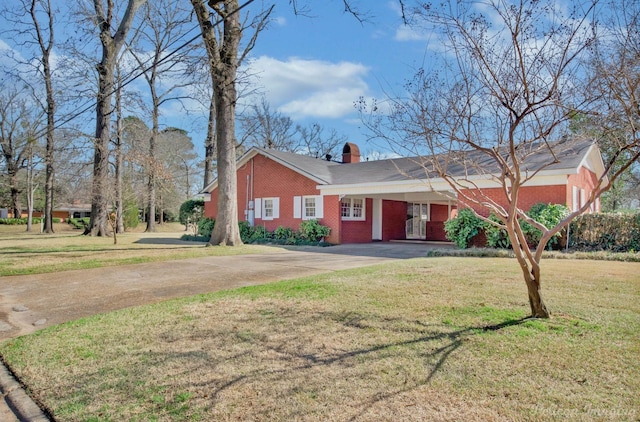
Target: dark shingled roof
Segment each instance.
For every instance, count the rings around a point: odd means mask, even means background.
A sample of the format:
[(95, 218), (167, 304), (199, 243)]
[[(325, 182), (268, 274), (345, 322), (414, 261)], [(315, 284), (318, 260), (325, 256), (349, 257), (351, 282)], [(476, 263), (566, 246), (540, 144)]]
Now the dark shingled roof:
[[(427, 179), (427, 170), (430, 166), (430, 157), (417, 157), (397, 158), (356, 163), (344, 164), (333, 162), (293, 153), (261, 148), (255, 148), (263, 154), (275, 158), (301, 173), (318, 180), (323, 184), (341, 184), (378, 183), (420, 179)], [(522, 171), (551, 170), (573, 170), (578, 167), (593, 144), (592, 140), (573, 140), (557, 142), (551, 145), (554, 153), (546, 146), (522, 147), (519, 153), (528, 155), (522, 165)], [(447, 173), (452, 176), (458, 176), (490, 173), (499, 171), (495, 161), (487, 155), (477, 150), (465, 153), (456, 153), (450, 157), (456, 158), (448, 164)], [(437, 177), (434, 172), (428, 177)]]

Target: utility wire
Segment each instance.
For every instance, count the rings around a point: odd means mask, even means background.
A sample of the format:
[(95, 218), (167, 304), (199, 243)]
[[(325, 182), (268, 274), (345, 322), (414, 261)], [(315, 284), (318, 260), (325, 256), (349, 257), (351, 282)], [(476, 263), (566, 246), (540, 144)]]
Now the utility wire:
[[(59, 122), (54, 125), (54, 130), (59, 128), (89, 111), (95, 107), (95, 103), (87, 101), (88, 105)], [(157, 65), (160, 65), (202, 36), (199, 34), (185, 42), (158, 61)], [(123, 88), (142, 76), (152, 68), (148, 67), (142, 69), (135, 75), (132, 70), (130, 79), (124, 81), (118, 88)], [(228, 14), (230, 15), (234, 15), (255, 1), (256, 0), (248, 0), (233, 11)], [(47, 129), (43, 129), (35, 134), (34, 138), (38, 138), (44, 135), (47, 131)], [(173, 45), (181, 38), (195, 29), (199, 29), (199, 25), (188, 31), (182, 36), (172, 43)], [(216, 27), (222, 23), (223, 19), (219, 18), (215, 23), (211, 24)], [(115, 94), (118, 90), (114, 88), (109, 95)]]

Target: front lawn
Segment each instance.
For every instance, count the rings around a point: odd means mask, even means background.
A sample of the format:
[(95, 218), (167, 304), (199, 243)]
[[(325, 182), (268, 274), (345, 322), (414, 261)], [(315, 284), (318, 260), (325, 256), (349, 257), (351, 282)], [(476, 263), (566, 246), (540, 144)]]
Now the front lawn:
[(551, 320), (524, 320), (528, 309), (525, 286), (513, 259), (444, 257), (409, 260), (387, 265), (339, 272), (177, 300), (101, 315), (51, 328), (0, 344), (0, 353), (40, 402), (45, 404), (58, 421), (186, 420), (195, 421), (257, 420), (388, 421), (407, 420), (493, 421), (588, 420), (635, 421), (640, 417), (640, 268), (637, 263), (551, 260), (544, 262), (546, 302), (554, 316)]
[[(205, 243), (180, 241), (183, 231), (148, 233), (138, 231), (119, 234), (115, 246), (112, 237), (97, 237), (83, 236), (79, 230), (70, 231), (67, 224), (58, 224), (56, 234), (25, 233), (25, 226), (0, 226), (0, 276), (45, 273), (110, 266), (222, 255), (229, 255), (253, 253), (278, 253), (278, 248), (254, 245), (248, 245), (234, 248), (224, 247), (206, 248)], [(180, 230), (183, 226), (172, 224), (172, 228)]]

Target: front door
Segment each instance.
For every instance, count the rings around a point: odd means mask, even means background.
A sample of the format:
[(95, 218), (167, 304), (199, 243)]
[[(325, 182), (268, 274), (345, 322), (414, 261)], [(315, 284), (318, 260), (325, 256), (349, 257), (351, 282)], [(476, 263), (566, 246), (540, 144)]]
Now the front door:
[(426, 223), (428, 219), (428, 204), (414, 203), (407, 203), (406, 232), (406, 239), (426, 239)]

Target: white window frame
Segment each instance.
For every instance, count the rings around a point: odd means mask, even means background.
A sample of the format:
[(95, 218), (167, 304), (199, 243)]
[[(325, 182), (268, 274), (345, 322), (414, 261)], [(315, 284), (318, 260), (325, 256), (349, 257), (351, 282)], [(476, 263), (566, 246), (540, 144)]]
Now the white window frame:
[[(344, 221), (366, 221), (366, 198), (357, 198), (345, 197), (340, 200), (340, 209), (341, 219)], [(354, 216), (354, 210), (356, 209), (354, 206), (354, 201), (362, 201), (361, 214), (360, 216)], [(342, 212), (343, 206), (342, 208), (343, 201), (346, 205), (346, 202), (349, 202), (349, 216), (342, 216)]]
[[(267, 198), (255, 198), (255, 213), (254, 217), (263, 220), (268, 221), (280, 218), (279, 217), (279, 197), (269, 197)], [(267, 216), (267, 209), (271, 208), (272, 214), (271, 216)]]
[[(308, 195), (306, 196), (294, 196), (294, 201), (293, 205), (294, 211), (294, 218), (300, 218), (304, 220), (322, 219), (324, 206), (323, 205), (323, 196), (319, 195)], [(307, 215), (307, 210), (306, 203), (307, 199), (314, 199), (314, 205), (313, 207), (315, 215), (313, 216)]]

